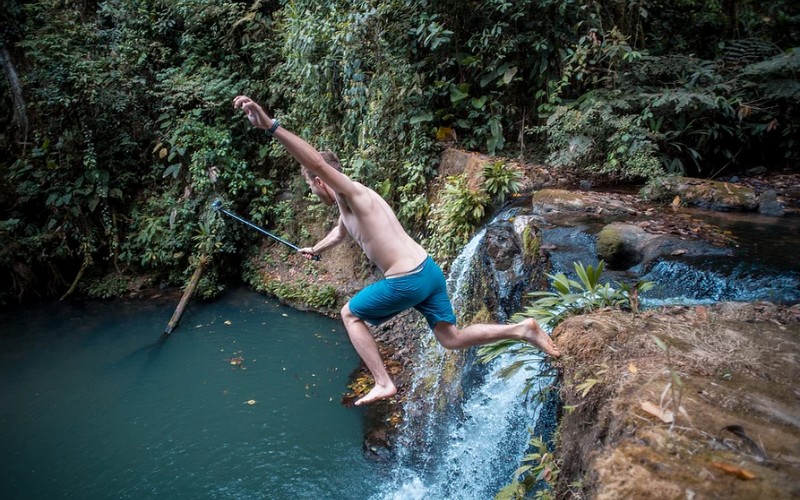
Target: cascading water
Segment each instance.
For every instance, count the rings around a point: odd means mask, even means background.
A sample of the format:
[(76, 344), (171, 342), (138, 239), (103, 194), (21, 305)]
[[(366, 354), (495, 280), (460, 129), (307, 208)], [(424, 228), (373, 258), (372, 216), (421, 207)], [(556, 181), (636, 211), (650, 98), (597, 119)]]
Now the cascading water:
[(720, 259), (711, 259), (693, 264), (679, 261), (667, 260), (656, 262), (642, 278), (656, 284), (655, 288), (649, 292), (643, 302), (644, 306), (655, 306), (667, 304), (708, 304), (721, 301), (749, 302), (763, 300), (779, 303), (792, 303), (800, 301), (800, 275), (796, 272), (785, 272), (777, 275), (774, 270), (740, 262), (727, 262)]
[[(423, 395), (410, 398), (405, 407), (406, 418), (396, 447), (396, 458), (385, 499), (419, 499), (442, 498), (477, 499), (492, 498), (500, 488), (508, 483), (527, 447), (528, 429), (536, 420), (540, 407), (522, 395), (530, 372), (521, 371), (508, 378), (501, 377), (500, 371), (514, 360), (510, 355), (501, 356), (488, 365), (476, 364), (461, 352), (445, 351), (435, 340), (431, 332), (427, 331), (420, 359), (416, 360), (416, 381), (410, 394)], [(457, 313), (462, 309), (473, 286), (475, 262), (486, 233), (485, 229), (477, 233), (452, 264), (448, 282), (448, 288)], [(446, 377), (453, 365), (460, 367), (460, 377)]]

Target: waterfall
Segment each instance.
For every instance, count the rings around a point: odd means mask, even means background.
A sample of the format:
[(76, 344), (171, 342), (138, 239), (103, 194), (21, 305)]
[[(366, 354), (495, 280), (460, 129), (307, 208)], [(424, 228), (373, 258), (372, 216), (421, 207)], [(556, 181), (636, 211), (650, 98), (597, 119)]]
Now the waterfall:
[[(406, 418), (397, 441), (395, 460), (383, 499), (418, 499), (441, 498), (478, 499), (493, 498), (499, 489), (511, 481), (511, 476), (527, 448), (528, 429), (536, 420), (540, 406), (527, 402), (523, 392), (530, 372), (521, 371), (509, 378), (501, 378), (499, 372), (514, 359), (505, 354), (488, 365), (475, 363), (463, 352), (445, 350), (435, 341), (432, 332), (427, 330), (419, 357), (415, 362), (415, 380), (405, 410)], [(455, 310), (459, 313), (472, 287), (474, 264), (486, 232), (484, 228), (472, 238), (452, 264), (448, 279), (448, 288)], [(460, 375), (448, 379), (446, 375), (455, 366), (460, 367)]]
[(473, 268), (473, 264), (478, 250), (486, 232), (484, 227), (472, 238), (452, 263), (449, 275), (447, 279), (447, 288), (454, 309), (457, 315), (462, 311), (465, 300), (465, 293), (468, 288)]

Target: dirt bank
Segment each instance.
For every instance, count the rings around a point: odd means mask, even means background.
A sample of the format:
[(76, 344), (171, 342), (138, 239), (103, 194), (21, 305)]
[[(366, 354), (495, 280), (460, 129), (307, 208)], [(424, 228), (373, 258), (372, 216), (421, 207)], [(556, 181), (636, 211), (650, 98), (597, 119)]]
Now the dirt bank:
[(560, 473), (556, 491), (560, 498), (800, 498), (800, 391), (796, 382), (800, 376), (800, 307), (782, 307), (767, 303), (724, 303), (709, 307), (674, 307), (637, 314), (609, 311), (568, 319), (557, 328), (554, 334), (565, 356), (559, 363), (563, 376), (561, 395), (565, 406), (558, 439)]

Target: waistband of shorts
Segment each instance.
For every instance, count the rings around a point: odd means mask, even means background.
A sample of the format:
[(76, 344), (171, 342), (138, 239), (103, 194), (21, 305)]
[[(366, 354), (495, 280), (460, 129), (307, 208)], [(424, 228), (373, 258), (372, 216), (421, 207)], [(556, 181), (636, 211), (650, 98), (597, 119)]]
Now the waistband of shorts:
[(427, 262), (432, 259), (429, 254), (420, 264), (411, 270), (406, 272), (389, 276), (385, 276), (385, 279), (389, 279), (400, 278), (416, 274), (423, 270)]

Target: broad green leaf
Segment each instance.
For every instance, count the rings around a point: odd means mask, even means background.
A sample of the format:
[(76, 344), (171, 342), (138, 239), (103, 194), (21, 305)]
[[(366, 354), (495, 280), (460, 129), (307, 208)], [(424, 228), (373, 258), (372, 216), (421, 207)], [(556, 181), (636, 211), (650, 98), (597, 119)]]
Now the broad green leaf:
[(510, 83), (516, 74), (518, 70), (518, 67), (514, 66), (507, 69), (504, 73), (503, 78), (503, 82), (506, 84)]
[(456, 103), (461, 101), (469, 97), (468, 90), (468, 85), (464, 84), (458, 86), (451, 86), (450, 91), (450, 98), (452, 103)]
[(518, 477), (523, 474), (529, 470), (533, 468), (533, 466), (531, 465), (525, 465), (520, 467), (515, 471), (513, 475), (516, 477)]
[(175, 164), (171, 165), (165, 169), (162, 175), (162, 177), (166, 177), (170, 175), (174, 178), (178, 178), (177, 177), (181, 169), (181, 164), (177, 163), (179, 164)]
[(433, 114), (430, 112), (424, 112), (414, 115), (408, 120), (411, 125), (416, 125), (420, 123), (432, 121), (433, 119)]
[(482, 96), (479, 98), (472, 98), (471, 101), (472, 106), (477, 109), (483, 109), (487, 100), (487, 96)]

